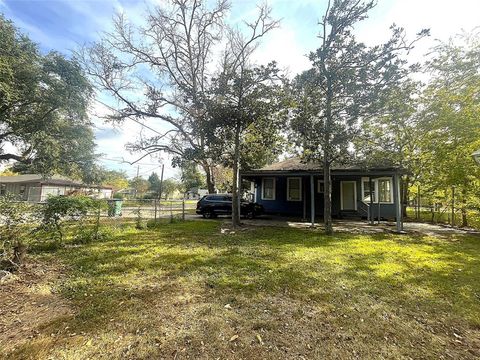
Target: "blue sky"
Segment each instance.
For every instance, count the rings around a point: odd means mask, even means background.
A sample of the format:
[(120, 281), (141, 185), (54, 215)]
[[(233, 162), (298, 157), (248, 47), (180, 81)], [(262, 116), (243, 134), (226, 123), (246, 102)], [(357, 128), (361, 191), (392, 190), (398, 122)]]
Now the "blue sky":
[[(111, 26), (111, 19), (115, 11), (123, 11), (132, 22), (141, 22), (146, 9), (167, 0), (0, 0), (0, 11), (39, 44), (42, 51), (56, 50), (69, 56), (78, 45), (94, 41)], [(411, 37), (422, 28), (431, 28), (432, 37), (423, 41), (412, 54), (412, 61), (422, 61), (425, 55), (437, 39), (444, 41), (463, 30), (469, 31), (480, 24), (480, 0), (379, 0), (378, 5), (370, 14), (369, 19), (360, 24), (357, 30), (358, 36), (367, 43), (374, 44), (387, 39), (389, 26), (394, 22), (406, 28)], [(273, 0), (268, 2), (272, 7), (274, 17), (281, 19), (281, 27), (265, 38), (256, 55), (256, 60), (262, 64), (274, 59), (292, 75), (309, 67), (305, 55), (316, 47), (318, 30), (317, 23), (325, 8), (327, 0)], [(106, 110), (97, 104), (92, 108), (92, 118), (97, 126), (96, 133), (98, 151), (105, 154), (100, 161), (109, 168), (124, 169), (131, 176), (135, 175), (136, 167), (119, 163), (119, 159), (133, 160), (138, 156), (126, 152), (124, 147), (127, 142), (135, 140), (142, 128), (134, 123), (128, 123), (116, 128), (104, 123), (95, 117)], [(252, 16), (258, 2), (254, 0), (233, 0), (229, 21), (235, 23)], [(159, 161), (164, 161), (166, 166), (166, 177), (173, 177), (177, 172), (169, 166), (169, 158), (161, 159), (145, 159), (140, 162), (140, 173), (148, 176), (151, 171), (158, 169)]]

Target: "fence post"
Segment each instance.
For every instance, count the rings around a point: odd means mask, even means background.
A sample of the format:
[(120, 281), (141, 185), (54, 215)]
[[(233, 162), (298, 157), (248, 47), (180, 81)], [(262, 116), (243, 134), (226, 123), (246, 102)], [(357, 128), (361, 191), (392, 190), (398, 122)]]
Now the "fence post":
[(455, 225), (455, 186), (452, 186), (452, 199), (451, 220), (451, 224), (453, 228)]
[(185, 199), (182, 199), (182, 220), (185, 221)]
[(421, 205), (420, 204), (421, 199), (420, 196), (420, 185), (417, 185), (417, 208), (416, 219), (419, 220), (420, 218)]

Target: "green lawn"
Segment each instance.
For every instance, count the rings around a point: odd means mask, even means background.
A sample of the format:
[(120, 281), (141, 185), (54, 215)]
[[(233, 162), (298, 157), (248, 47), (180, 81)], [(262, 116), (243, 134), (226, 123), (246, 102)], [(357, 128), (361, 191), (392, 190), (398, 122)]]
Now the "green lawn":
[(110, 240), (48, 252), (37, 251), (32, 257), (37, 261), (49, 263), (58, 262), (67, 267), (66, 276), (48, 285), (73, 308), (73, 314), (50, 319), (38, 327), (39, 335), (18, 344), (8, 358), (128, 359), (243, 359), (404, 358), (458, 358), (475, 359), (480, 357), (480, 237), (458, 236), (446, 239), (403, 235), (360, 235), (342, 234), (326, 237), (316, 231), (281, 228), (250, 228), (235, 234), (221, 234), (219, 221), (192, 221), (183, 223), (165, 224), (156, 229), (140, 230), (129, 228), (116, 232)]

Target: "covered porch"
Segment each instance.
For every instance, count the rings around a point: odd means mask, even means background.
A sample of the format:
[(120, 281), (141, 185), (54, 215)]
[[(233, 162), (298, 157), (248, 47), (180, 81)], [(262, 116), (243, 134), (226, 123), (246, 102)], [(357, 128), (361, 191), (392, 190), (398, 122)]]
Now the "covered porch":
[[(266, 214), (288, 217), (304, 223), (309, 222), (312, 226), (323, 221), (325, 185), (323, 175), (323, 170), (319, 168), (311, 168), (312, 164), (305, 164), (288, 161), (279, 163), (261, 169), (241, 172), (241, 180), (250, 182), (250, 188), (249, 192), (251, 200), (263, 205)], [(331, 170), (331, 190), (332, 218), (356, 221), (362, 220), (373, 224), (375, 221), (386, 220), (394, 221), (396, 230), (403, 231), (401, 200), (401, 173), (397, 169), (387, 168), (364, 169), (351, 167), (342, 169), (336, 168)]]

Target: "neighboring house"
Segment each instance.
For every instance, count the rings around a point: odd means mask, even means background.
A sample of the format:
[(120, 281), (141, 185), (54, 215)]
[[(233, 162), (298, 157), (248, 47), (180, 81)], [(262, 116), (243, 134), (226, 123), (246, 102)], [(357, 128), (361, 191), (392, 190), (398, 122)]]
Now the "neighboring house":
[(79, 193), (93, 196), (97, 198), (111, 198), (113, 191), (111, 187), (105, 186), (97, 186), (87, 185), (62, 176), (53, 176), (48, 178), (44, 178), (40, 175), (34, 174), (24, 174), (26, 175), (6, 176), (0, 176), (0, 195), (12, 194), (18, 196), (25, 201), (34, 202), (41, 202), (46, 200), (48, 196), (55, 195), (70, 195)]
[[(323, 217), (324, 207), (324, 186), (322, 165), (315, 163), (302, 163), (299, 158), (292, 158), (260, 169), (241, 172), (241, 178), (252, 182), (253, 200), (263, 205), (266, 213), (294, 216), (314, 221), (315, 217)], [(402, 170), (393, 167), (377, 166), (367, 168), (358, 165), (352, 166), (332, 167), (331, 174), (332, 217), (341, 218), (398, 219), (399, 231), (402, 227), (401, 220), (400, 181)]]
[(199, 199), (208, 194), (208, 190), (206, 189), (202, 189), (196, 187), (189, 189), (185, 194), (185, 199)]

